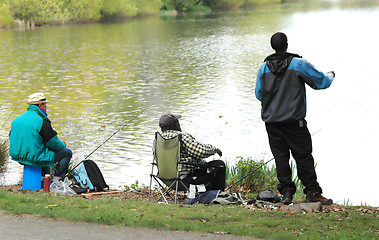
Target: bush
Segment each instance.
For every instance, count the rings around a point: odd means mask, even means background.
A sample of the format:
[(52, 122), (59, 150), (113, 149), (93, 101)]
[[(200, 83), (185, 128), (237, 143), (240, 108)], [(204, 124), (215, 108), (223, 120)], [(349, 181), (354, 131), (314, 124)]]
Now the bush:
[(149, 15), (154, 14), (159, 12), (159, 11), (163, 5), (162, 1), (160, 0), (140, 0), (135, 2), (138, 10), (138, 15)]
[(113, 1), (108, 0), (104, 0), (102, 9), (101, 10), (102, 19), (105, 20), (115, 19), (129, 17), (137, 16), (138, 10), (135, 2), (131, 0), (111, 0)]
[(259, 5), (270, 4), (278, 3), (282, 3), (283, 0), (244, 0), (243, 8), (244, 7), (251, 7)]
[[(230, 166), (227, 163), (226, 180), (226, 185), (233, 185), (238, 188), (238, 190), (246, 194), (247, 193), (255, 195), (264, 190), (272, 190), (278, 194), (277, 189), (277, 185), (279, 182), (276, 175), (276, 168), (274, 164), (272, 167), (267, 166), (263, 160), (255, 161), (250, 158), (244, 159), (241, 157), (237, 157), (237, 162), (235, 166)], [(295, 164), (293, 160), (290, 161), (290, 166), (292, 173), (292, 180), (296, 186), (296, 192), (293, 198), (298, 200), (303, 199), (305, 196), (303, 192), (304, 188), (300, 180), (296, 174), (296, 168)], [(247, 177), (243, 180), (236, 184), (235, 183), (253, 171), (258, 168), (255, 172)]]
[(6, 163), (9, 157), (8, 148), (9, 150), (8, 139), (1, 139), (0, 142), (0, 174), (4, 174), (6, 170)]
[(28, 25), (41, 25), (48, 22), (60, 21), (63, 17), (62, 10), (63, 1), (59, 0), (9, 0), (10, 8), (14, 18), (19, 19), (23, 21)]
[(201, 5), (194, 5), (196, 6), (189, 7), (187, 10), (187, 12), (211, 12), (211, 8), (207, 6)]
[(14, 21), (11, 12), (10, 7), (9, 5), (4, 3), (0, 3), (0, 27), (6, 27), (14, 25)]
[[(198, 10), (197, 6), (203, 6), (199, 3), (203, 1), (189, 0), (163, 0), (163, 9), (168, 10), (174, 10), (174, 9), (179, 12), (186, 12)], [(204, 8), (200, 9), (203, 10), (203, 9)]]
[(64, 1), (65, 3), (62, 7), (62, 13), (63, 11), (65, 17), (69, 20), (96, 20), (100, 19), (101, 15), (101, 9), (103, 5), (103, 0), (72, 0), (68, 1)]
[(256, 194), (261, 191), (269, 189), (276, 190), (276, 186), (278, 183), (276, 176), (276, 169), (273, 165), (271, 168), (264, 164), (263, 160), (259, 161), (255, 161), (250, 158), (244, 159), (238, 156), (236, 165), (233, 167), (228, 167), (227, 180), (227, 184), (233, 184), (247, 175), (253, 171), (254, 172), (236, 185), (241, 188), (241, 190), (247, 193), (251, 193)]
[(208, 6), (212, 9), (218, 10), (219, 9), (235, 9), (239, 8), (244, 5), (244, 0), (203, 0), (204, 4)]

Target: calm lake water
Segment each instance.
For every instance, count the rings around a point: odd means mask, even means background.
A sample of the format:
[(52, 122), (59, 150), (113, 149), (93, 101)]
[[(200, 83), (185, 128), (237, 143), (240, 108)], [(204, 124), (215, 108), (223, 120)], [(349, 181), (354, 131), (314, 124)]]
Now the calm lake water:
[[(272, 158), (263, 122), (260, 117), (260, 103), (254, 95), (256, 73), (264, 58), (273, 51), (268, 43), (273, 32), (284, 31), (289, 39), (289, 51), (300, 54), (319, 69), (325, 71), (334, 70), (337, 78), (328, 90), (314, 91), (308, 87), (308, 119), (310, 132), (314, 133), (313, 144), (318, 178), (326, 196), (341, 204), (346, 203), (357, 205), (363, 204), (379, 206), (377, 171), (379, 167), (377, 153), (379, 111), (377, 106), (379, 91), (376, 63), (378, 38), (379, 4), (375, 1), (307, 1), (257, 8), (253, 10), (190, 16), (160, 16), (138, 19), (122, 23), (64, 26), (39, 28), (31, 30), (0, 30), (0, 99), (1, 103), (0, 118), (1, 125), (15, 111), (0, 133), (0, 137), (6, 137), (9, 131), (11, 120), (26, 110), (27, 95), (42, 90), (49, 100), (48, 114), (61, 139), (65, 140), (73, 151), (83, 151), (85, 157), (136, 115), (136, 119), (115, 135), (90, 157), (98, 163), (108, 184), (114, 189), (137, 182), (148, 184), (152, 158), (151, 148), (160, 115), (169, 111), (182, 114), (181, 124), (183, 130), (192, 134), (200, 141), (218, 146), (224, 153), (223, 159), (233, 165), (237, 156), (250, 157), (267, 160)], [(5, 184), (17, 183), (21, 177), (21, 165), (9, 160), (8, 172), (3, 180)]]

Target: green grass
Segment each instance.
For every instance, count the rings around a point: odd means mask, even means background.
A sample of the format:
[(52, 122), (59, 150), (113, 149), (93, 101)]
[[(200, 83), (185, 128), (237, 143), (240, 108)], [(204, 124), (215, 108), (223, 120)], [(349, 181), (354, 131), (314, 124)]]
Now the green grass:
[(80, 197), (64, 196), (43, 192), (8, 193), (4, 190), (0, 190), (0, 209), (17, 214), (37, 214), (41, 216), (85, 222), (124, 226), (134, 226), (172, 230), (178, 230), (215, 233), (219, 232), (270, 239), (292, 239), (296, 237), (300, 239), (378, 239), (379, 233), (378, 209), (365, 207), (371, 211), (364, 213), (356, 211), (359, 207), (346, 207), (344, 211), (325, 213), (304, 214), (300, 213), (291, 214), (279, 211), (254, 211), (237, 205), (231, 206), (212, 205), (208, 206), (202, 205), (170, 205), (150, 203), (145, 201), (125, 200), (119, 200), (106, 198), (100, 199), (85, 199)]

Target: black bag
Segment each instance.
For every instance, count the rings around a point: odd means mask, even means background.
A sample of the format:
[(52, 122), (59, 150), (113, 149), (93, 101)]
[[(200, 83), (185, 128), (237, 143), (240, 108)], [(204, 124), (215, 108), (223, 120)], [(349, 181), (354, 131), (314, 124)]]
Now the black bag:
[(84, 160), (73, 172), (75, 178), (80, 184), (80, 186), (84, 187), (88, 187), (92, 191), (104, 191), (104, 189), (108, 189), (109, 191), (109, 186), (107, 185), (101, 172), (99, 168), (95, 162), (91, 160)]
[(259, 200), (275, 203), (280, 202), (280, 200), (279, 196), (275, 194), (272, 190), (265, 190), (261, 192), (260, 192), (257, 197), (257, 200)]
[(71, 184), (68, 186), (78, 194), (87, 193), (90, 191), (89, 187), (85, 186), (81, 186), (79, 182), (75, 182)]

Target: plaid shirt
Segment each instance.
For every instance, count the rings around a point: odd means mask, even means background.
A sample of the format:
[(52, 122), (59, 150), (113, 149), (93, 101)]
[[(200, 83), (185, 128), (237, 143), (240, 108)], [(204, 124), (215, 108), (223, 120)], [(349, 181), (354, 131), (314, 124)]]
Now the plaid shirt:
[[(182, 135), (182, 139), (181, 152), (180, 156), (182, 162), (198, 163), (205, 162), (204, 158), (206, 158), (215, 154), (217, 149), (215, 146), (208, 144), (204, 144), (199, 142), (191, 135), (187, 133), (174, 130), (168, 130), (160, 133), (164, 138), (169, 139), (174, 137), (181, 133)], [(181, 171), (186, 171), (191, 172), (195, 169), (193, 166), (185, 165), (180, 164), (178, 169)], [(155, 158), (155, 149), (153, 149), (154, 156)], [(155, 145), (155, 139), (154, 141), (154, 147)]]

